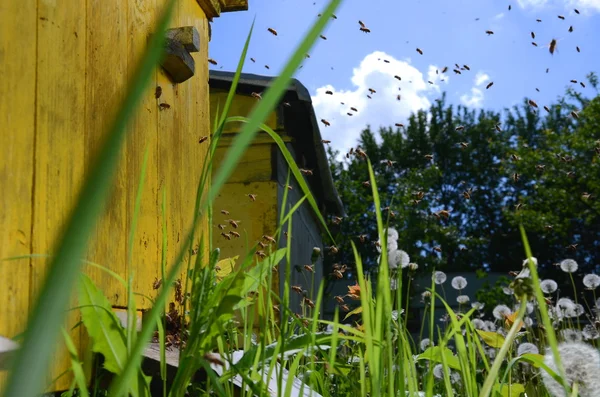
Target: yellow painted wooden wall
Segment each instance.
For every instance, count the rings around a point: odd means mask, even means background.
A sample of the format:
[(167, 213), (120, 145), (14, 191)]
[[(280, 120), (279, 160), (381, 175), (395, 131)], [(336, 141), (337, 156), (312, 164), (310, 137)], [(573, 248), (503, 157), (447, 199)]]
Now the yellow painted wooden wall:
[[(3, 130), (0, 150), (0, 258), (31, 254), (50, 254), (87, 171), (102, 142), (108, 127), (125, 93), (126, 85), (146, 47), (148, 39), (166, 0), (84, 0), (65, 3), (53, 0), (6, 0), (0, 2), (0, 122)], [(172, 27), (195, 25), (200, 34), (201, 51), (192, 55), (196, 61), (196, 76), (178, 85), (172, 84), (162, 68), (157, 70), (129, 128), (129, 137), (122, 153), (112, 197), (92, 239), (86, 259), (105, 266), (127, 279), (127, 245), (136, 193), (145, 149), (150, 152), (141, 208), (133, 249), (134, 289), (142, 295), (155, 296), (152, 286), (155, 277), (160, 278), (161, 248), (161, 205), (163, 189), (167, 193), (168, 263), (172, 263), (191, 221), (197, 180), (208, 143), (198, 144), (199, 137), (209, 135), (208, 66), (208, 35), (207, 4), (223, 5), (224, 0), (179, 0), (171, 23)], [(22, 332), (39, 288), (43, 282), (49, 261), (37, 258), (0, 262), (0, 335), (13, 337)], [(85, 270), (103, 290), (111, 303), (118, 308), (126, 305), (125, 289), (105, 272), (86, 266)], [(68, 358), (63, 350), (54, 359), (48, 382), (70, 367)], [(69, 388), (71, 376), (64, 376), (48, 390), (63, 390)], [(75, 342), (85, 345), (85, 329), (81, 326), (71, 333)], [(69, 327), (79, 322), (78, 313), (72, 312), (67, 323)], [(138, 308), (148, 308), (151, 302), (139, 297)], [(162, 96), (157, 100), (153, 95), (157, 85), (162, 87)], [(159, 103), (168, 103), (171, 109), (159, 110)], [(0, 391), (6, 375), (0, 373)], [(201, 231), (206, 232), (208, 226), (204, 219)]]
[[(239, 256), (238, 266), (250, 249), (265, 235), (274, 236), (278, 225), (279, 214), (278, 209), (278, 186), (274, 174), (274, 151), (279, 150), (269, 136), (261, 130), (240, 161), (234, 172), (221, 191), (213, 206), (213, 245), (220, 248), (220, 258)], [(230, 123), (225, 126), (223, 136), (219, 142), (215, 156), (215, 173), (231, 144), (234, 135), (240, 131), (242, 123)], [(252, 96), (237, 94), (233, 100), (229, 116), (247, 116), (257, 102)], [(210, 90), (211, 120), (217, 117), (216, 111), (223, 108), (227, 93), (220, 90)], [(264, 123), (280, 134), (285, 141), (289, 140), (274, 110)], [(241, 234), (240, 238), (233, 237), (229, 240), (221, 235), (221, 231), (226, 233), (232, 230)], [(279, 277), (274, 274), (271, 287), (273, 291), (279, 291)], [(239, 221), (239, 228), (232, 228), (227, 219)], [(256, 310), (254, 325), (257, 326), (260, 322)], [(247, 194), (256, 194), (256, 200), (252, 201)], [(218, 224), (227, 225), (224, 231), (218, 229)], [(229, 211), (229, 215), (222, 214), (221, 210)], [(277, 249), (273, 244), (272, 249)]]

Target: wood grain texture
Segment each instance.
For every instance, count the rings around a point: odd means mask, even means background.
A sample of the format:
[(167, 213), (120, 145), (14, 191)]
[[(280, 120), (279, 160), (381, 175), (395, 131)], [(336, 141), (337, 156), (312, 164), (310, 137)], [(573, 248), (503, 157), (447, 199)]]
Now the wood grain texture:
[[(38, 27), (36, 137), (35, 146), (33, 217), (33, 236), (32, 253), (52, 254), (65, 222), (78, 195), (84, 173), (86, 73), (86, 35), (85, 2), (79, 2), (69, 7), (63, 7), (58, 2), (38, 2)], [(30, 291), (30, 300), (34, 300), (45, 278), (49, 260), (35, 260), (32, 269)], [(53, 365), (48, 374), (48, 383), (70, 366), (70, 360), (61, 341), (57, 344), (59, 350), (52, 361)], [(50, 388), (61, 390), (69, 387), (70, 380), (63, 376)], [(66, 326), (68, 330), (76, 324), (80, 313), (70, 312)], [(79, 344), (79, 329), (70, 333), (75, 344)], [(76, 306), (75, 293), (70, 306)]]
[[(31, 236), (35, 119), (35, 114), (37, 15), (35, 0), (0, 2), (0, 81), (2, 81), (2, 95), (0, 95), (0, 123), (3, 129), (3, 138), (0, 147), (0, 185), (2, 189), (0, 196), (0, 302), (0, 335), (11, 338), (19, 334), (24, 330), (27, 318), (23, 314), (28, 312), (29, 304), (30, 259), (22, 259), (14, 261), (1, 261), (4, 258), (29, 254), (31, 250)], [(6, 372), (0, 372), (0, 396), (6, 379)]]

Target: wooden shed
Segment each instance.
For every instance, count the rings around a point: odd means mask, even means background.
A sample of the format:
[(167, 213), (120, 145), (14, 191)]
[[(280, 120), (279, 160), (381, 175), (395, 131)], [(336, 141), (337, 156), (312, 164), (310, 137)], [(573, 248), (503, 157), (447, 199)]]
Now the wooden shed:
[[(2, 0), (0, 4), (0, 122), (3, 130), (0, 151), (0, 258), (32, 254), (50, 254), (89, 167), (125, 94), (126, 85), (146, 48), (158, 17), (167, 2), (163, 0), (126, 0), (61, 2), (45, 0)], [(121, 153), (120, 167), (111, 199), (92, 239), (86, 259), (107, 267), (127, 279), (127, 242), (144, 153), (148, 150), (149, 155), (139, 221), (136, 230), (133, 256), (134, 290), (140, 293), (137, 308), (146, 309), (151, 303), (141, 296), (153, 296), (152, 283), (159, 276), (162, 250), (161, 229), (163, 190), (167, 195), (168, 263), (172, 263), (192, 219), (196, 185), (188, 181), (197, 180), (208, 145), (199, 143), (199, 137), (209, 135), (208, 43), (210, 39), (210, 21), (223, 12), (247, 9), (247, 0), (178, 0), (170, 26), (194, 33), (191, 42), (171, 43), (181, 55), (187, 68), (192, 64), (195, 73), (182, 77), (177, 63), (158, 68), (129, 128), (129, 138)], [(22, 332), (49, 263), (47, 259), (30, 258), (0, 262), (0, 335), (11, 338)], [(126, 306), (126, 290), (107, 273), (89, 266), (84, 268), (116, 308)], [(71, 366), (64, 349), (52, 360), (53, 367), (47, 378), (50, 390), (66, 390), (70, 384), (70, 376), (64, 376), (55, 382), (50, 382)], [(80, 326), (71, 333), (81, 352), (86, 351), (86, 330)], [(68, 319), (67, 330), (78, 322), (78, 314), (74, 310)], [(162, 95), (155, 99), (156, 87), (161, 87)], [(0, 372), (0, 391), (6, 374)], [(202, 230), (209, 230), (205, 219)]]
[[(277, 229), (288, 172), (288, 166), (278, 147), (267, 133), (260, 131), (215, 202), (213, 219), (215, 228), (220, 224), (227, 224), (226, 219), (239, 220), (240, 238), (227, 239), (214, 232), (213, 245), (221, 248), (221, 258), (238, 256), (242, 258), (257, 241), (265, 241), (262, 236), (273, 236)], [(269, 116), (265, 123), (281, 137), (300, 168), (311, 170), (313, 175), (304, 176), (324, 218), (330, 215), (342, 215), (343, 207), (334, 185), (321, 135), (308, 90), (298, 81), (293, 78), (279, 105)], [(322, 227), (310, 205), (305, 201), (292, 218), (291, 247), (292, 285), (300, 285), (315, 297), (323, 277), (322, 254), (315, 267), (314, 287), (306, 284), (313, 278), (307, 276), (303, 266), (311, 263), (311, 255), (314, 247), (319, 247), (323, 251)], [(242, 73), (229, 116), (247, 116), (258, 100), (252, 93), (261, 93), (270, 85), (271, 77)], [(222, 109), (234, 75), (230, 72), (210, 71), (210, 86), (211, 120), (215, 117), (218, 108)], [(235, 134), (240, 131), (241, 123), (231, 123), (226, 126), (217, 150), (215, 161), (218, 165), (229, 147)], [(287, 204), (288, 210), (302, 198), (303, 193), (292, 175)], [(271, 287), (280, 293), (286, 275), (280, 270)], [(290, 308), (300, 314), (300, 295), (291, 293)], [(282, 247), (287, 243), (283, 238), (278, 245)], [(229, 215), (221, 214), (220, 210), (228, 211)], [(256, 195), (255, 200), (250, 199), (249, 194)]]

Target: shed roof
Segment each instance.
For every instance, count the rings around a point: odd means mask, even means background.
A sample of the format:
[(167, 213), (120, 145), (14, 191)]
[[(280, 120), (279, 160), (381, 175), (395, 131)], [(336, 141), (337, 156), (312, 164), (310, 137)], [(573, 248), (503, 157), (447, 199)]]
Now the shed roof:
[[(307, 88), (296, 79), (291, 79), (289, 87), (281, 99), (281, 103), (287, 102), (292, 106), (279, 106), (279, 110), (283, 112), (284, 128), (294, 139), (294, 149), (296, 153), (304, 156), (307, 162), (307, 167), (312, 169), (314, 177), (311, 184), (315, 197), (323, 203), (327, 212), (339, 215), (344, 215), (343, 205), (334, 184), (327, 157), (309, 92)], [(274, 77), (241, 73), (237, 88), (237, 93), (249, 95), (253, 92), (261, 92), (269, 86)], [(209, 73), (209, 84), (211, 88), (229, 90), (235, 74), (235, 72), (211, 71)]]

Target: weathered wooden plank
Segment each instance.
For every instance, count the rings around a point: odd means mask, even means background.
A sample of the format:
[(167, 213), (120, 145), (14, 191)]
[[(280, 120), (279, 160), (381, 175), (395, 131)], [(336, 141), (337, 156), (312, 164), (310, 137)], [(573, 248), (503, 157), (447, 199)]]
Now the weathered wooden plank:
[[(0, 196), (0, 259), (9, 257), (29, 254), (31, 250), (32, 194), (33, 173), (35, 120), (36, 48), (36, 30), (37, 20), (35, 0), (0, 2), (0, 81), (2, 81), (2, 95), (0, 95), (0, 124), (4, 130), (0, 152), (0, 185), (2, 189)], [(29, 306), (30, 259), (22, 259), (17, 261), (0, 262), (0, 336), (12, 338), (23, 331)], [(2, 393), (6, 373), (0, 373), (0, 396)]]
[[(159, 105), (164, 99), (162, 94), (156, 99), (156, 72), (153, 79), (139, 106), (138, 112), (131, 124), (131, 134), (128, 141), (127, 182), (127, 195), (128, 231), (132, 228), (132, 218), (143, 161), (144, 151), (148, 149), (148, 159), (139, 215), (134, 238), (132, 257), (134, 267), (133, 282), (134, 290), (153, 298), (152, 283), (156, 277), (160, 278), (160, 247), (161, 243), (159, 183), (158, 178), (158, 127)], [(128, 75), (132, 76), (140, 59), (147, 47), (147, 38), (154, 32), (156, 20), (160, 11), (155, 0), (129, 0), (128, 29), (129, 33), (128, 46)], [(148, 309), (152, 303), (142, 296), (136, 296), (137, 309)]]
[[(250, 96), (237, 94), (232, 104), (228, 115), (229, 117), (238, 116), (247, 117), (257, 103), (257, 99)], [(220, 115), (224, 107), (228, 93), (220, 90), (211, 90), (210, 95), (210, 104), (211, 120)], [(277, 117), (276, 111), (271, 112), (264, 123), (265, 124), (274, 130), (278, 130)], [(225, 125), (223, 132), (226, 133), (236, 133), (240, 131), (243, 124), (236, 122), (232, 122)], [(219, 113), (217, 116), (217, 109)]]
[[(269, 181), (273, 179), (273, 172), (271, 160), (271, 152), (272, 144), (260, 144), (251, 146), (241, 158), (235, 171), (228, 181), (228, 183), (248, 183), (258, 181)], [(213, 169), (217, 171), (225, 156), (229, 147), (218, 147), (215, 153)]]
[[(84, 149), (86, 81), (86, 32), (85, 3), (81, 2), (66, 7), (56, 2), (38, 2), (37, 75), (37, 94), (33, 213), (33, 240), (32, 249), (34, 253), (51, 254), (55, 246), (56, 241), (78, 195), (84, 172)], [(49, 260), (35, 260), (32, 264), (30, 299), (35, 299), (45, 278)], [(61, 349), (52, 361), (53, 365), (48, 374), (48, 382), (71, 366), (62, 342), (58, 344)], [(70, 380), (64, 376), (53, 385), (53, 389), (68, 389)], [(78, 320), (79, 314), (72, 311), (66, 325), (69, 330)], [(75, 343), (79, 344), (79, 330), (70, 333)], [(72, 306), (76, 306), (76, 300), (72, 299)]]

